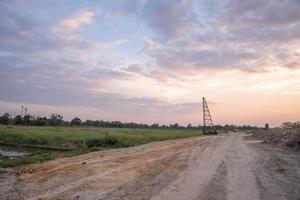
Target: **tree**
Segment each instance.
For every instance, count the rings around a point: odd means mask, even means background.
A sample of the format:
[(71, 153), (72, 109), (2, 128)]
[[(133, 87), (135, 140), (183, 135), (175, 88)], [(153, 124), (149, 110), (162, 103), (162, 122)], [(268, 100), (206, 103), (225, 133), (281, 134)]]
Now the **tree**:
[(62, 116), (59, 114), (52, 114), (48, 120), (47, 119), (47, 124), (50, 126), (56, 126), (63, 125), (63, 116)]
[(188, 129), (191, 129), (192, 127), (191, 123), (190, 122), (187, 126)]
[(178, 123), (173, 124), (175, 125), (170, 124), (170, 128), (174, 128), (175, 129), (179, 128), (179, 127)]
[(84, 127), (85, 126), (94, 126), (94, 121), (90, 120), (86, 120), (86, 121), (82, 123)]
[(151, 125), (150, 128), (159, 128), (159, 124), (157, 123), (155, 123)]
[(71, 126), (79, 126), (81, 123), (81, 119), (77, 117), (75, 117), (75, 118), (71, 120)]
[(14, 124), (17, 125), (22, 125), (23, 124), (23, 120), (21, 116), (19, 115), (17, 115), (14, 119)]
[(122, 127), (122, 122), (118, 121), (112, 121), (111, 123), (111, 127), (120, 128)]
[(264, 127), (265, 130), (269, 130), (269, 124), (267, 122), (265, 125), (265, 129)]
[(23, 119), (23, 124), (26, 125), (32, 125), (33, 117), (30, 115), (28, 114), (24, 116)]
[(10, 117), (9, 113), (4, 113), (3, 116), (0, 117), (0, 124), (2, 124), (7, 125), (9, 122), (9, 115)]
[(161, 128), (165, 129), (169, 127), (163, 124), (161, 127)]
[(38, 126), (45, 126), (47, 122), (47, 118), (45, 117), (38, 117), (33, 121), (33, 125)]

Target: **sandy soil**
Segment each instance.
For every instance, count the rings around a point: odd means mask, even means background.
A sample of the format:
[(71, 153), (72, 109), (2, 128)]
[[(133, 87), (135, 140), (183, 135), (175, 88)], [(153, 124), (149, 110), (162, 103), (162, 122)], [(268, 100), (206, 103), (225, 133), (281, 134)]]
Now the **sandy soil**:
[(209, 200), (225, 199), (234, 200), (277, 199), (300, 200), (300, 154), (270, 147), (257, 141), (244, 139), (248, 137), (241, 133), (232, 133), (226, 135), (201, 137), (158, 142), (131, 148), (95, 152), (70, 158), (65, 158), (29, 166), (18, 170), (0, 173), (0, 199), (94, 199), (111, 200), (124, 199), (133, 200), (137, 199), (168, 200), (194, 200), (198, 199)]

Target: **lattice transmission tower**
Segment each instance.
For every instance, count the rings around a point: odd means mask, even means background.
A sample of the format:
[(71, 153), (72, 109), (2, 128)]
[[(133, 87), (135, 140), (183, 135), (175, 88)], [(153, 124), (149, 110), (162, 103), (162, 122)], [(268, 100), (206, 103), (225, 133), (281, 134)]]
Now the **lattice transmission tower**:
[(202, 101), (203, 107), (203, 133), (206, 134), (216, 134), (216, 132), (217, 131), (213, 130), (213, 125), (214, 127), (210, 112), (208, 106), (207, 102), (204, 96), (202, 99), (203, 103)]

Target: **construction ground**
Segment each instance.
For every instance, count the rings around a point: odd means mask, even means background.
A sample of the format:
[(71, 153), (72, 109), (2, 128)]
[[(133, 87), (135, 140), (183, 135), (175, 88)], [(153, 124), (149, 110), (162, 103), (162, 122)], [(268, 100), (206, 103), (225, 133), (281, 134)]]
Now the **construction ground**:
[(257, 199), (300, 200), (300, 152), (265, 144), (249, 135), (242, 133), (229, 133), (224, 135), (198, 137), (157, 142), (130, 148), (100, 151), (74, 157), (58, 159), (13, 170), (0, 172), (0, 199), (91, 199), (114, 200), (120, 199), (137, 200), (145, 199), (162, 200), (225, 200), (253, 200)]

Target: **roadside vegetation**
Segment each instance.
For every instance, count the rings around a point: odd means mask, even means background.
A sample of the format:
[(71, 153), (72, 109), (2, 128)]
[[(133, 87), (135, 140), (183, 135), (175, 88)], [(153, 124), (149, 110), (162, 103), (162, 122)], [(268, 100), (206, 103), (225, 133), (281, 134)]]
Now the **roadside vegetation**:
[(114, 148), (128, 147), (162, 140), (198, 136), (203, 135), (200, 129), (152, 129), (106, 128), (71, 127), (44, 127), (26, 126), (4, 125), (0, 125), (0, 143), (3, 145), (20, 146), (41, 149), (45, 150), (45, 151), (34, 153), (30, 156), (12, 159), (3, 159), (0, 163), (0, 167), (11, 167), (53, 159), (58, 157), (71, 156), (89, 152), (91, 151)]

